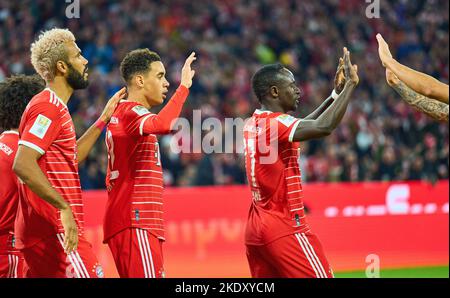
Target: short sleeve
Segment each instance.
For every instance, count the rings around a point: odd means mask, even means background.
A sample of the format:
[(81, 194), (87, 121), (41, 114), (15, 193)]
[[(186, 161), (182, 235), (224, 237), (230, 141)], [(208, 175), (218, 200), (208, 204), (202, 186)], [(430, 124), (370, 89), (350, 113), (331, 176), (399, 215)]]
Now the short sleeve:
[(293, 142), (293, 138), (296, 130), (301, 120), (286, 114), (282, 114), (274, 118), (271, 118), (270, 131), (270, 137), (271, 141), (278, 140), (278, 144), (279, 143)]
[(21, 123), (20, 136), (19, 145), (23, 145), (33, 149), (43, 155), (60, 133), (62, 128), (61, 125), (61, 121), (63, 114), (58, 107), (51, 103), (39, 103), (30, 107), (22, 119), (25, 123)]
[(144, 135), (143, 131), (145, 122), (150, 118), (157, 115), (151, 113), (148, 109), (142, 106), (137, 105), (132, 108), (127, 110), (124, 115), (125, 127), (126, 132), (131, 135), (137, 136)]

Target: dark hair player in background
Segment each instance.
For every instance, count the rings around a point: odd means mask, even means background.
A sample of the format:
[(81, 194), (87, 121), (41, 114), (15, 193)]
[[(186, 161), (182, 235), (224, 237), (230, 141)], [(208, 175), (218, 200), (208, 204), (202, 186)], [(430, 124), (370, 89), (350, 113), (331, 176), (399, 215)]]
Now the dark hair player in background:
[(4, 131), (0, 135), (0, 171), (1, 175), (0, 192), (0, 278), (19, 278), (24, 277), (24, 260), (23, 256), (15, 246), (14, 224), (19, 200), (18, 181), (16, 176), (12, 169), (15, 156), (18, 148), (19, 134), (18, 130), (21, 117), (28, 103), (34, 95), (42, 91), (45, 87), (45, 82), (37, 75), (30, 76), (18, 75), (6, 79), (4, 82), (0, 83), (0, 129)]
[[(344, 47), (344, 56), (340, 61), (335, 81), (335, 88), (332, 95), (314, 112), (303, 120), (287, 115), (287, 112), (296, 110), (299, 104), (301, 92), (297, 85), (293, 74), (286, 68), (278, 64), (265, 66), (254, 75), (252, 82), (254, 92), (262, 107), (256, 111), (244, 127), (245, 161), (248, 180), (253, 199), (248, 218), (246, 237), (247, 256), (252, 276), (262, 278), (285, 277), (309, 277), (326, 278), (334, 276), (318, 239), (311, 231), (305, 217), (299, 160), (299, 142), (327, 136), (337, 127), (343, 117), (349, 103), (351, 94), (359, 82), (357, 67), (351, 64), (349, 51)], [(272, 161), (262, 160), (268, 155), (276, 155)], [(261, 145), (269, 144), (267, 148), (262, 148)]]

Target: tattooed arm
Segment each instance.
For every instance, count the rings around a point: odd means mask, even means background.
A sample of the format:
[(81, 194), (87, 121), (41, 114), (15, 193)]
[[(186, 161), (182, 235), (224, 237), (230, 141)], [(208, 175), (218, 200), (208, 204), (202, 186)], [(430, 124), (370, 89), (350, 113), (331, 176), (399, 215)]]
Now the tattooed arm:
[(448, 122), (449, 116), (449, 105), (441, 102), (435, 99), (427, 97), (414, 91), (403, 82), (398, 79), (388, 68), (386, 71), (386, 76), (388, 83), (408, 104), (412, 106), (416, 109), (426, 114), (436, 120), (444, 122), (444, 121)]
[(414, 91), (425, 96), (426, 97), (434, 99), (447, 104), (449, 103), (449, 86), (426, 74), (412, 69), (398, 62), (393, 58), (388, 45), (381, 35), (377, 33), (377, 38), (379, 45), (379, 53), (383, 66), (392, 71), (397, 76), (399, 80), (403, 82)]

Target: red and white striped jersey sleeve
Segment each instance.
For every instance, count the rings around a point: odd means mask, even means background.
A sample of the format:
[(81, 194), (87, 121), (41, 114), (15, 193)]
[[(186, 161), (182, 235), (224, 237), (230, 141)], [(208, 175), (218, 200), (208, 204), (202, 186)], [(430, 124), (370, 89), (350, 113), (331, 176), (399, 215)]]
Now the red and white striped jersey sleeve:
[(278, 141), (278, 143), (293, 142), (293, 138), (296, 130), (301, 120), (286, 114), (282, 114), (274, 118), (266, 118), (271, 121), (270, 126), (271, 128), (270, 133), (270, 137), (271, 141)]
[(58, 136), (62, 128), (62, 124), (61, 108), (50, 102), (38, 102), (28, 107), (30, 109), (24, 113), (23, 117), (27, 119), (22, 119), (21, 124), (23, 126), (20, 130), (21, 134), (20, 138), (19, 145), (24, 145), (37, 151), (42, 155), (46, 152), (49, 147)]
[(157, 114), (150, 113), (145, 107), (138, 105), (127, 111), (125, 115), (125, 119), (130, 124), (125, 128), (127, 132), (132, 135), (141, 136), (152, 134), (166, 134), (170, 132), (173, 125), (180, 115), (183, 105), (189, 93), (189, 89), (183, 86), (180, 86), (164, 108)]

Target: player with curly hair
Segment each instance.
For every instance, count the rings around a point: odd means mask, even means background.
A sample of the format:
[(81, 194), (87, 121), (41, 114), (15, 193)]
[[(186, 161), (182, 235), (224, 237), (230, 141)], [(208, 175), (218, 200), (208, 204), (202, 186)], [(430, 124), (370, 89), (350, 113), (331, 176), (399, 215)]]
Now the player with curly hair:
[(4, 131), (0, 135), (0, 173), (2, 173), (2, 182), (0, 185), (0, 278), (19, 278), (24, 276), (24, 259), (22, 255), (15, 245), (14, 223), (16, 216), (19, 198), (17, 177), (12, 170), (13, 163), (17, 150), (19, 138), (18, 128), (22, 114), (31, 98), (45, 88), (45, 82), (37, 75), (30, 76), (18, 75), (6, 79), (4, 82), (0, 83), (0, 129)]

